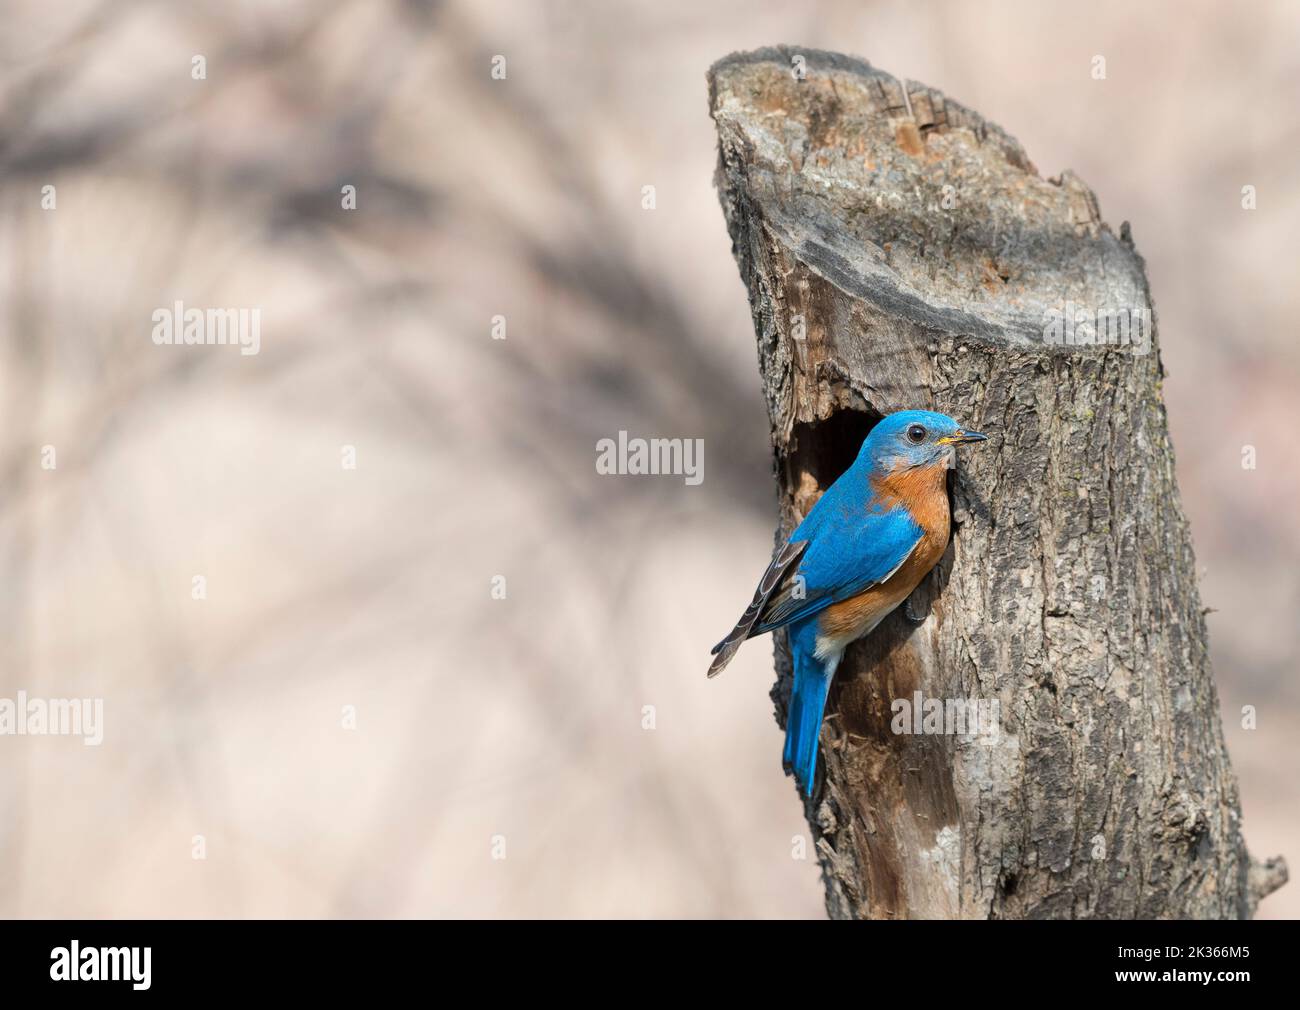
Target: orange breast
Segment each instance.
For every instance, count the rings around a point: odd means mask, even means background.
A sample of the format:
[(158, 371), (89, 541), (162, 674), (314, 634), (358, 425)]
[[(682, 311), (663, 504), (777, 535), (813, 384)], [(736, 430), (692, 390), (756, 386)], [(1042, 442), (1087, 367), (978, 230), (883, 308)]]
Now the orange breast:
[(921, 540), (900, 568), (887, 581), (853, 597), (830, 606), (821, 615), (818, 631), (838, 648), (868, 632), (907, 597), (943, 555), (951, 527), (945, 479), (946, 467), (942, 465), (895, 472), (872, 483), (880, 506), (888, 509), (904, 503), (922, 531)]

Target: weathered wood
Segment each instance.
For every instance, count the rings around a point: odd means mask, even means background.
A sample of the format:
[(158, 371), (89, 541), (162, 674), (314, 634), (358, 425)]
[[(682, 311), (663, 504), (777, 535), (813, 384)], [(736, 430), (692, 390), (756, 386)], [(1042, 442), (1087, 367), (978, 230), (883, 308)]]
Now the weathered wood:
[[(1281, 860), (1252, 866), (1241, 838), (1238, 795), (1225, 750), (1188, 530), (1180, 505), (1160, 388), (1162, 374), (1146, 277), (1126, 225), (1117, 237), (1103, 222), (1092, 192), (1074, 176), (1043, 180), (1012, 136), (937, 92), (844, 56), (782, 47), (726, 57), (709, 71), (710, 101), (719, 139), (718, 189), (753, 314), (782, 500), (781, 538), (852, 459), (872, 422), (906, 406), (940, 409), (993, 437), (963, 458), (952, 484), (955, 534), (945, 556), (911, 601), (928, 619), (915, 628), (899, 612), (849, 652), (838, 673), (822, 732), (824, 780), (806, 809), (824, 871), (828, 911), (837, 917), (1241, 917), (1286, 878)], [(894, 733), (894, 700), (923, 697), (997, 702), (997, 733), (982, 737)], [(1136, 325), (1127, 343), (1057, 342), (1052, 323), (1068, 305), (1070, 318), (1127, 309)], [(775, 703), (782, 723), (789, 691), (789, 653), (778, 635)]]

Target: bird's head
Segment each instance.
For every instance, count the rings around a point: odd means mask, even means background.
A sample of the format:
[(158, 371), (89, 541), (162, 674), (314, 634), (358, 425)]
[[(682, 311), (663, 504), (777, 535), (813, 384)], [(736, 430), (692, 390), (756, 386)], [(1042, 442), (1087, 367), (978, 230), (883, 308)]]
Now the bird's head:
[(859, 459), (870, 462), (875, 469), (886, 472), (942, 464), (947, 468), (953, 465), (956, 445), (985, 441), (988, 436), (965, 428), (949, 416), (936, 412), (920, 410), (905, 410), (885, 416), (871, 431), (864, 442)]

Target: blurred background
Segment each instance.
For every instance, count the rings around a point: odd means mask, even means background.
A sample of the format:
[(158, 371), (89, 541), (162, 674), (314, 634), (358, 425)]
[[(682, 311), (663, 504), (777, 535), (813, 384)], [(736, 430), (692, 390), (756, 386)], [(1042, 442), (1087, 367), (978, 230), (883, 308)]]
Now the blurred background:
[[(806, 823), (780, 761), (768, 640), (751, 643), (718, 682), (704, 680), (709, 649), (744, 608), (771, 549), (776, 507), (750, 316), (712, 184), (715, 149), (704, 71), (726, 52), (780, 42), (845, 51), (946, 92), (1016, 135), (1045, 177), (1072, 167), (1094, 190), (1112, 228), (1129, 219), (1153, 283), (1183, 499), (1194, 533), (1227, 737), (1254, 855), (1284, 854), (1300, 870), (1299, 524), (1295, 442), (1300, 420), (1296, 234), (1300, 231), (1300, 6), (1284, 3), (560, 2), (6, 2), (0, 45), (0, 696), (104, 698), (104, 742), (0, 736), (0, 915), (18, 916), (824, 916), (816, 858), (792, 858)], [(618, 434), (705, 439), (704, 482), (596, 474), (595, 443)], [(154, 345), (152, 313), (174, 304), (260, 309), (261, 350)], [(1261, 905), (1263, 917), (1300, 916), (1300, 886), (1293, 882)]]

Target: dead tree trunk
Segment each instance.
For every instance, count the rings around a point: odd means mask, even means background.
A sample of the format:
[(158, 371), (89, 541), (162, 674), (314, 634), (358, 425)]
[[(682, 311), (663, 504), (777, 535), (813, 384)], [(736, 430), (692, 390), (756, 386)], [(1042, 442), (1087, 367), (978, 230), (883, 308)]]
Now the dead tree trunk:
[[(807, 808), (834, 917), (1245, 917), (1287, 874), (1281, 860), (1252, 865), (1242, 840), (1236, 784), (1226, 755), (1187, 525), (1181, 510), (1160, 387), (1162, 373), (1147, 282), (1126, 225), (1116, 237), (1101, 220), (1094, 194), (1075, 176), (1043, 181), (1013, 137), (935, 91), (840, 55), (781, 47), (727, 57), (709, 71), (710, 102), (719, 137), (718, 189), (753, 314), (782, 500), (782, 537), (851, 461), (868, 429), (882, 414), (909, 406), (939, 409), (993, 437), (965, 456), (951, 486), (955, 533), (948, 552), (911, 601), (928, 619), (914, 628), (898, 612), (849, 651), (837, 675), (822, 732), (824, 780)], [(991, 734), (894, 732), (918, 692), (924, 700), (983, 702), (998, 718)], [(787, 643), (778, 635), (775, 700), (782, 723), (790, 684)]]

